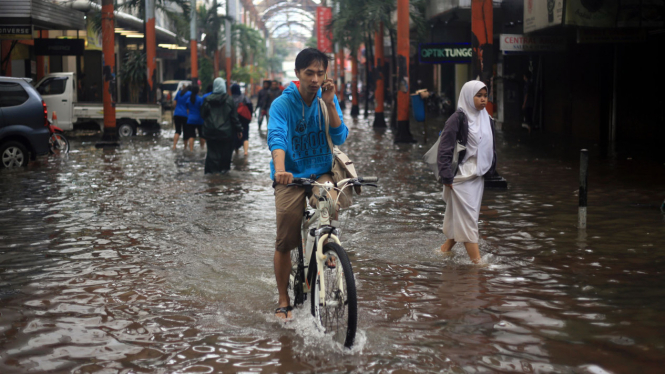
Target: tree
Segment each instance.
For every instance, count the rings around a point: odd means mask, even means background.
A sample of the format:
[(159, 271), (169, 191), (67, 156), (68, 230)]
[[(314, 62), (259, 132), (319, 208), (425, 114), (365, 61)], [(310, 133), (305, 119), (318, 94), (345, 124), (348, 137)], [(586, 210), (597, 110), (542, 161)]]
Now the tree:
[(128, 85), (130, 98), (130, 103), (138, 103), (146, 77), (147, 66), (146, 59), (146, 54), (139, 51), (128, 51), (125, 56), (119, 74), (124, 83)]

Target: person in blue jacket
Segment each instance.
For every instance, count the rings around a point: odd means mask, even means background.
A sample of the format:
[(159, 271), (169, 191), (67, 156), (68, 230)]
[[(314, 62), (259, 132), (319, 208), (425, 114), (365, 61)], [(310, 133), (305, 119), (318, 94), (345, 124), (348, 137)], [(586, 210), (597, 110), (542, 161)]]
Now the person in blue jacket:
[[(179, 139), (187, 122), (187, 116), (188, 116), (186, 104), (187, 101), (190, 97), (190, 93), (187, 86), (183, 86), (176, 94), (174, 100), (175, 105), (175, 109), (173, 113), (173, 121), (175, 125), (175, 130), (173, 146), (173, 150), (175, 150)], [(185, 140), (185, 149), (187, 146), (187, 142)]]
[(290, 251), (298, 246), (301, 241), (300, 228), (305, 200), (305, 191), (301, 188), (286, 187), (295, 177), (307, 178), (314, 174), (319, 182), (332, 181), (331, 172), (333, 156), (326, 137), (325, 123), (322, 118), (318, 98), (322, 99), (328, 110), (330, 122), (329, 133), (334, 145), (342, 145), (348, 136), (348, 129), (343, 122), (341, 110), (335, 94), (336, 90), (332, 79), (325, 79), (329, 59), (325, 54), (315, 48), (308, 48), (298, 54), (295, 61), (295, 73), (299, 80), (290, 84), (279, 97), (270, 106), (267, 141), (272, 155), (270, 178), (274, 181), (277, 235), (274, 256), (274, 268), (279, 296), (279, 304), (274, 314), (279, 318), (288, 319), (292, 317), (292, 309), (287, 291), (291, 264)]
[(204, 122), (200, 114), (200, 109), (204, 99), (198, 95), (199, 91), (198, 85), (192, 85), (190, 88), (190, 96), (186, 103), (188, 113), (187, 120), (187, 124), (184, 128), (184, 138), (189, 146), (190, 151), (193, 151), (194, 140), (198, 133), (201, 149), (205, 149), (205, 140), (201, 135), (201, 129)]

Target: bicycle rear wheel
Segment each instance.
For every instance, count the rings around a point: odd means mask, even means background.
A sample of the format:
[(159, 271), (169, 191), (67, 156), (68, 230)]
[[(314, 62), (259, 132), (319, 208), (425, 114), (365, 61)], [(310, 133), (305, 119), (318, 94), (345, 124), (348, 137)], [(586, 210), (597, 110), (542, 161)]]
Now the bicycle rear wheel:
[[(345, 250), (339, 245), (335, 243), (326, 243), (323, 248), (323, 253), (327, 258), (323, 270), (325, 285), (325, 295), (320, 295), (320, 289), (319, 285), (320, 279), (316, 268), (309, 271), (315, 271), (315, 280), (313, 284), (311, 302), (311, 312), (321, 323), (327, 334), (331, 334), (334, 340), (348, 348), (354, 344), (357, 326), (357, 297), (355, 283), (351, 265)], [(326, 300), (326, 306), (322, 305), (321, 299)]]
[(291, 272), (289, 278), (289, 296), (292, 301), (294, 306), (299, 306), (304, 304), (304, 266), (302, 244), (297, 248), (291, 251)]

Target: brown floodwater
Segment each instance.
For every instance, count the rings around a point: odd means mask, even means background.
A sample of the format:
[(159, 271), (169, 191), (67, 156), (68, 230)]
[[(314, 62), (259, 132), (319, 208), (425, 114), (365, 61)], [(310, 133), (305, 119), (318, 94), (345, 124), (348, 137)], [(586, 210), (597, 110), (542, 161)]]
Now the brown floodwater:
[[(665, 164), (653, 158), (623, 151), (611, 159), (603, 158), (596, 144), (581, 144), (591, 149), (588, 230), (577, 230), (578, 146), (546, 137), (498, 134), (499, 172), (510, 182), (508, 190), (485, 190), (480, 218), (482, 267), (471, 264), (460, 244), (449, 257), (436, 253), (444, 238), (441, 228), (445, 208), (440, 190), (420, 159), (429, 146), (423, 144), (422, 125), (412, 126), (420, 144), (394, 145), (392, 130), (372, 130), (371, 120), (345, 118), (352, 133), (344, 147), (362, 174), (380, 176), (379, 188), (366, 190), (342, 216), (342, 242), (353, 264), (359, 296), (359, 330), (355, 346), (348, 351), (317, 330), (307, 308), (295, 311), (296, 320), (283, 325), (272, 315), (277, 299), (272, 264), (275, 233), (274, 202), (269, 174), (266, 135), (251, 124), (250, 156), (234, 159), (234, 170), (226, 176), (203, 176), (204, 152), (171, 151), (173, 129), (167, 126), (161, 134), (137, 136), (116, 149), (95, 149), (96, 136), (71, 134), (72, 152), (67, 156), (42, 158), (25, 169), (0, 172), (0, 373), (217, 373), (221, 372), (420, 373), (660, 373), (665, 359), (665, 221), (659, 207), (665, 197)], [(431, 122), (427, 138), (431, 144), (438, 124)]]

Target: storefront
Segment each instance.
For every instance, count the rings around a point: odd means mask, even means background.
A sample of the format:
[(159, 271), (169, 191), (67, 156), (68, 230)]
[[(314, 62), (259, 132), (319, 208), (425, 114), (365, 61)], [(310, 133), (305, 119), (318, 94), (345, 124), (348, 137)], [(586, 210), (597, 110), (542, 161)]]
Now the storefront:
[(53, 69), (61, 71), (66, 68), (76, 72), (76, 62), (74, 58), (64, 59), (60, 56), (52, 59), (37, 56), (35, 52), (34, 39), (38, 38), (52, 30), (57, 33), (63, 30), (83, 30), (85, 26), (84, 14), (78, 11), (42, 0), (0, 0), (0, 23), (2, 27), (0, 31), (2, 63), (2, 75), (37, 79)]

